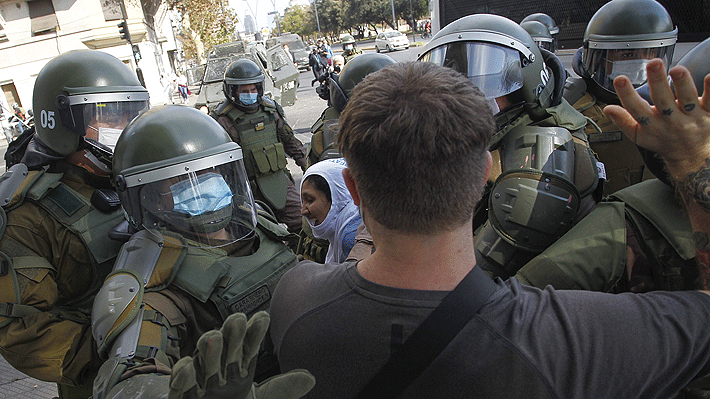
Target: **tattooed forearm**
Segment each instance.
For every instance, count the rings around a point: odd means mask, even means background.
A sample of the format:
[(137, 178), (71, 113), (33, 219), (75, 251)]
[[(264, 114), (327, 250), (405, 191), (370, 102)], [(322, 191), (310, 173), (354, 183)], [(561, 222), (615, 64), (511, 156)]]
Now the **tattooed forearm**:
[(706, 159), (705, 164), (702, 168), (697, 171), (688, 174), (683, 182), (678, 182), (677, 188), (678, 187), (681, 195), (686, 202), (686, 204), (690, 200), (695, 202), (704, 210), (710, 214), (710, 159)]

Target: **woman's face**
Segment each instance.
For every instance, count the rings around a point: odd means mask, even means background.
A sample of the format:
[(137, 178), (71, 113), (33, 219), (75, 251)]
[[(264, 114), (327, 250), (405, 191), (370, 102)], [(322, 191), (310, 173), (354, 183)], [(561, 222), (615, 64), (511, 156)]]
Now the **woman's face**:
[(315, 226), (319, 225), (327, 216), (331, 206), (331, 202), (327, 198), (325, 193), (316, 188), (316, 186), (309, 180), (305, 180), (302, 185), (301, 190), (301, 202), (302, 200), (301, 214), (310, 220), (311, 224)]

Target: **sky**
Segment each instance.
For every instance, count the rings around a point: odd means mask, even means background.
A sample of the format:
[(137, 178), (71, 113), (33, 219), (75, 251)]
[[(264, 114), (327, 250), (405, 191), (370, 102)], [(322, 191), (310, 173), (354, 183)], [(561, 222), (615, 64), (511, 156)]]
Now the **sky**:
[(239, 27), (239, 31), (244, 29), (243, 23), (245, 15), (254, 15), (257, 26), (259, 28), (267, 27), (271, 29), (275, 27), (273, 23), (273, 15), (268, 15), (268, 12), (274, 12), (274, 5), (280, 16), (283, 16), (284, 10), (291, 4), (308, 4), (309, 0), (229, 0), (229, 5), (236, 10), (240, 20)]

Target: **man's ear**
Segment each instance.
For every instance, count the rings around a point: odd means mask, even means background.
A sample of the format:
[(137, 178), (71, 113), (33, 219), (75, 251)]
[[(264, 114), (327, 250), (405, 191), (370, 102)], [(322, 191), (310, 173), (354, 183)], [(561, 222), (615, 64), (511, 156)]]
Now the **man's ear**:
[(354, 181), (350, 173), (349, 168), (342, 169), (342, 174), (346, 185), (353, 199), (353, 201), (356, 206), (360, 206), (360, 200), (358, 192)]

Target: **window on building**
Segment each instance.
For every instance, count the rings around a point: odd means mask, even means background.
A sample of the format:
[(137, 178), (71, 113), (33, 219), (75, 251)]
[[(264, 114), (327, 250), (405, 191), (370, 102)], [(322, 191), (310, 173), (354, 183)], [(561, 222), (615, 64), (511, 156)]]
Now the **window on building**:
[(51, 0), (32, 0), (27, 2), (31, 21), (31, 28), (33, 36), (55, 32), (57, 28), (58, 23), (53, 5)]

